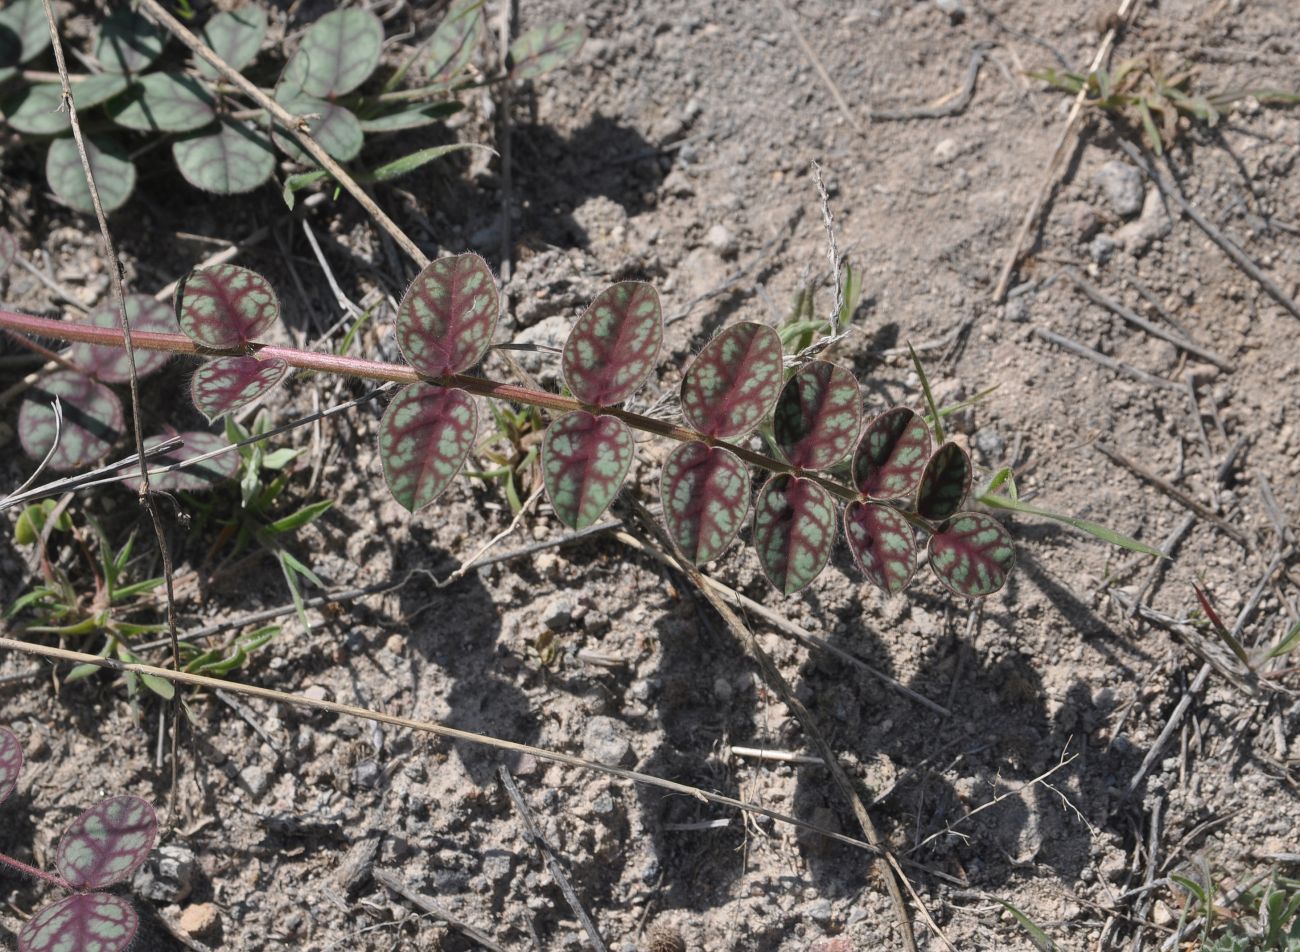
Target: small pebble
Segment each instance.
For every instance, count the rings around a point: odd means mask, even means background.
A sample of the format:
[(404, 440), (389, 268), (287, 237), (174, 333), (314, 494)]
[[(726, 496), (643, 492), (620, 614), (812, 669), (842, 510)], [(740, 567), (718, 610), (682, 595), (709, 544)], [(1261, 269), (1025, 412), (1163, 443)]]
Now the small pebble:
[(711, 248), (724, 258), (734, 257), (738, 251), (738, 242), (728, 228), (720, 223), (715, 223), (707, 232), (706, 241)]
[(1114, 212), (1125, 218), (1135, 215), (1142, 210), (1144, 197), (1144, 185), (1142, 173), (1135, 167), (1128, 163), (1118, 160), (1111, 160), (1102, 165), (1093, 176), (1093, 183), (1098, 186)]
[(179, 921), (180, 930), (194, 939), (210, 939), (219, 936), (221, 929), (221, 922), (219, 912), (216, 906), (211, 903), (201, 903), (189, 906), (182, 911)]

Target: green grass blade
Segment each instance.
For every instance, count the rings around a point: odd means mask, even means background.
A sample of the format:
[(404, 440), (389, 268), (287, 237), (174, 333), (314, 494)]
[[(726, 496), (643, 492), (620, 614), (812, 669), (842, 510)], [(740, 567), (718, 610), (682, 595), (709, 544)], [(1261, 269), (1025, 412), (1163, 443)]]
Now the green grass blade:
[(1296, 649), (1300, 644), (1300, 622), (1297, 622), (1273, 649), (1271, 649), (1266, 658), (1271, 659), (1282, 656)]
[(909, 342), (908, 349), (916, 371), (920, 380), (926, 402), (930, 412), (930, 422), (935, 435), (937, 445), (942, 445), (945, 441), (945, 436), (942, 426), (942, 420), (940, 412), (936, 404), (923, 366), (915, 350)]
[(1036, 924), (1012, 904), (999, 898), (997, 901), (1009, 912), (1029, 935), (1031, 940), (1039, 952), (1059, 952), (1059, 948), (1051, 938)]
[(1042, 509), (1008, 497), (994, 494), (986, 494), (979, 497), (980, 502), (995, 508), (1004, 509), (1042, 517), (1070, 525), (1107, 543), (1136, 552), (1168, 559), (1169, 555), (1158, 549), (1094, 522)]

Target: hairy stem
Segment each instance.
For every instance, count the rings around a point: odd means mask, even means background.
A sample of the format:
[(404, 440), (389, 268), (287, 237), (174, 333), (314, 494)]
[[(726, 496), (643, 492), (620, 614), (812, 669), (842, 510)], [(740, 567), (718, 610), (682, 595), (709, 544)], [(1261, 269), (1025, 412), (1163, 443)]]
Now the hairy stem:
[[(559, 394), (468, 375), (449, 375), (435, 379), (426, 378), (409, 366), (264, 344), (250, 344), (250, 351), (265, 359), (280, 359), (298, 369), (406, 384), (428, 382), (457, 387), (474, 394), (563, 413), (580, 410), (617, 417), (636, 430), (683, 442), (697, 441), (728, 449), (746, 462), (773, 473), (795, 475), (811, 479), (842, 500), (857, 500), (860, 494), (850, 486), (801, 469), (773, 457), (705, 435), (692, 429), (615, 407), (594, 406)], [(121, 347), (121, 336), (113, 329), (0, 310), (0, 328), (62, 340)], [(195, 356), (227, 356), (243, 352), (219, 351), (199, 346), (184, 335), (136, 331), (133, 335), (134, 347)]]
[(0, 865), (8, 866), (18, 872), (40, 880), (68, 891), (74, 891), (74, 887), (64, 879), (56, 875), (31, 866), (0, 852)]

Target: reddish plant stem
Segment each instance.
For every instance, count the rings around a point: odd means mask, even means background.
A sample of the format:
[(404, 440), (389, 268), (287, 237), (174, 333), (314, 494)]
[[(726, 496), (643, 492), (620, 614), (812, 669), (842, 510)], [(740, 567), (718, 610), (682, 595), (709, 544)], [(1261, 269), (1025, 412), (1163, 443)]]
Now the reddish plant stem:
[[(617, 417), (636, 430), (683, 442), (697, 441), (727, 449), (746, 462), (773, 473), (793, 475), (811, 479), (842, 500), (857, 500), (861, 496), (851, 487), (801, 469), (770, 456), (704, 435), (698, 431), (615, 407), (594, 406), (557, 394), (468, 375), (447, 375), (441, 378), (427, 378), (409, 366), (264, 344), (253, 343), (249, 351), (264, 359), (279, 359), (298, 369), (406, 384), (428, 382), (457, 387), (474, 394), (560, 412), (583, 411)], [(57, 339), (121, 348), (121, 335), (114, 329), (0, 310), (0, 328)], [(230, 356), (243, 352), (214, 350), (200, 346), (184, 335), (136, 331), (132, 336), (134, 347), (194, 356)]]
[(59, 876), (44, 871), (24, 863), (0, 852), (0, 863), (24, 874), (71, 892), (76, 890), (71, 884)]

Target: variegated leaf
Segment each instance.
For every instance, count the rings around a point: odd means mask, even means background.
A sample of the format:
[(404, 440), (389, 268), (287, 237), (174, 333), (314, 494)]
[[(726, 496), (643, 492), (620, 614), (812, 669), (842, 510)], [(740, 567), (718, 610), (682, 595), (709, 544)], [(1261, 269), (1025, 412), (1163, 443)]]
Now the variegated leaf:
[(791, 464), (805, 470), (821, 470), (836, 464), (847, 455), (857, 438), (862, 416), (860, 390), (856, 379), (848, 370), (824, 361), (810, 361), (797, 371), (784, 385), (774, 411), (774, 434), (778, 446)]
[(270, 180), (274, 171), (276, 158), (270, 141), (261, 130), (254, 129), (246, 123), (223, 116), (217, 124), (175, 141), (172, 146), (173, 157), (181, 173), (192, 186), (217, 194), (242, 194), (253, 190)]
[(562, 65), (576, 54), (586, 40), (586, 32), (580, 25), (557, 22), (534, 28), (519, 36), (510, 46), (510, 77), (518, 82), (536, 78)]
[(131, 83), (126, 91), (109, 102), (106, 108), (111, 118), (120, 126), (143, 132), (189, 132), (211, 124), (215, 117), (213, 95), (202, 82), (184, 73), (154, 72)]
[(191, 394), (195, 407), (211, 422), (228, 413), (234, 413), (252, 404), (278, 385), (289, 370), (288, 362), (278, 358), (263, 360), (253, 356), (215, 358), (204, 362), (196, 371), (191, 384)]
[(60, 841), (56, 856), (56, 866), (61, 876), (76, 889), (101, 889), (128, 878), (153, 850), (157, 834), (157, 818), (153, 808), (147, 801), (135, 796), (125, 795), (105, 799), (86, 810), (67, 827)]
[(660, 483), (664, 522), (670, 536), (681, 552), (694, 564), (700, 565), (719, 557), (736, 537), (748, 512), (750, 491), (749, 473), (743, 462), (730, 451), (698, 442), (681, 443), (663, 464)]
[(681, 387), (681, 403), (683, 415), (692, 428), (717, 439), (731, 439), (747, 434), (760, 424), (771, 411), (781, 390), (783, 379), (783, 355), (780, 337), (772, 328), (753, 322), (742, 322), (727, 327), (707, 344), (686, 371)]
[(70, 129), (69, 114), (62, 106), (62, 84), (57, 83), (39, 83), (19, 87), (4, 97), (2, 105), (5, 123), (18, 132), (28, 135), (59, 135)]
[(175, 302), (181, 330), (198, 344), (215, 349), (231, 350), (245, 347), (272, 326), (279, 314), (278, 298), (268, 281), (258, 273), (232, 264), (219, 264), (191, 272), (177, 287)]
[(548, 496), (560, 520), (570, 528), (581, 529), (593, 525), (608, 507), (618, 492), (636, 454), (632, 433), (622, 421), (615, 417), (574, 411), (551, 423), (544, 437), (541, 459), (544, 482)]
[(811, 480), (787, 475), (774, 475), (763, 487), (755, 504), (753, 542), (764, 574), (778, 590), (787, 595), (801, 590), (813, 581), (826, 565), (833, 548), (835, 533), (835, 506), (830, 493)]
[(490, 344), (499, 309), (499, 296), (489, 266), (478, 254), (466, 253), (434, 260), (420, 272), (404, 295), (398, 310), (396, 329), (398, 345), (409, 364), (422, 374), (433, 377), (463, 372), (478, 362)]
[[(267, 32), (268, 26), (266, 14), (257, 4), (250, 2), (235, 10), (218, 13), (209, 20), (200, 31), (201, 35), (217, 55), (235, 70), (241, 70), (256, 57)], [(214, 80), (220, 76), (219, 71), (197, 55), (194, 59), (194, 66), (203, 77)]]
[(845, 509), (844, 522), (847, 540), (853, 557), (870, 582), (890, 595), (900, 592), (907, 586), (916, 569), (916, 552), (915, 531), (904, 516), (897, 510), (886, 505), (858, 501), (854, 501)]
[(447, 487), (460, 470), (473, 447), (477, 432), (477, 412), (472, 398), (463, 390), (420, 383), (406, 387), (390, 402), (380, 425), (379, 452), (387, 485), (397, 502), (410, 511), (415, 511), (433, 502)]
[(56, 371), (31, 386), (27, 391), (18, 415), (18, 431), (25, 453), (40, 461), (55, 443), (56, 419), (52, 404), (57, 396), (63, 413), (62, 429), (58, 431), (58, 445), (50, 459), (50, 468), (59, 471), (70, 470), (102, 458), (125, 431), (124, 413), (120, 401), (108, 387), (80, 373), (69, 371)]
[(640, 388), (652, 371), (663, 340), (663, 321), (659, 297), (654, 287), (647, 283), (626, 281), (611, 286), (602, 291), (575, 324), (564, 345), (562, 363), (565, 382), (579, 401), (596, 406), (608, 406), (620, 403)]
[[(50, 46), (51, 38), (42, 0), (13, 0), (0, 11), (0, 32), (9, 37), (13, 47), (5, 50), (5, 56), (0, 59), (0, 67), (14, 67), (32, 60)], [(0, 79), (9, 78), (0, 73)]]
[(917, 496), (917, 512), (926, 519), (939, 520), (946, 518), (958, 510), (970, 489), (972, 474), (971, 462), (966, 452), (955, 443), (947, 442), (937, 450), (926, 465)]
[[(73, 343), (65, 354), (68, 360), (105, 383), (126, 383), (131, 378), (125, 347), (102, 346), (83, 343)], [(127, 294), (126, 299), (127, 313), (133, 332), (173, 333), (175, 326), (171, 308), (165, 303), (143, 294)], [(143, 378), (157, 371), (167, 362), (171, 355), (163, 351), (135, 349), (135, 361), (138, 378)], [(120, 315), (116, 303), (110, 303), (92, 311), (86, 322), (97, 326), (121, 329)]]
[(456, 78), (469, 63), (484, 32), (483, 0), (453, 0), (438, 27), (430, 40), (428, 56), (423, 68), (430, 81), (436, 83), (448, 82)]
[(14, 733), (7, 728), (0, 727), (0, 802), (4, 801), (12, 792), (22, 771), (24, 757), (22, 744)]
[(161, 54), (166, 37), (161, 28), (134, 10), (122, 9), (109, 15), (101, 24), (95, 47), (95, 56), (106, 70), (117, 73), (140, 73)]
[(363, 9), (338, 9), (325, 14), (310, 27), (285, 69), (281, 85), (313, 97), (330, 99), (350, 92), (365, 82), (378, 64), (383, 38), (383, 24), (375, 14)]
[[(136, 181), (136, 169), (123, 145), (111, 137), (92, 135), (85, 138), (86, 153), (104, 211), (111, 212), (121, 207), (128, 199)], [(81, 160), (75, 141), (71, 137), (53, 140), (47, 153), (45, 169), (47, 180), (58, 201), (79, 212), (92, 215), (94, 209)]]
[(75, 894), (41, 908), (24, 925), (18, 936), (18, 952), (122, 952), (133, 942), (138, 928), (138, 916), (128, 900), (105, 892)]
[(910, 496), (919, 484), (930, 453), (931, 441), (929, 431), (922, 417), (906, 407), (899, 406), (883, 412), (868, 424), (855, 450), (852, 463), (853, 480), (859, 492), (873, 499), (896, 499)]
[(929, 561), (932, 569), (941, 582), (956, 594), (974, 598), (993, 594), (1002, 588), (1015, 563), (1015, 550), (1013, 540), (1002, 524), (987, 514), (975, 512), (958, 512), (939, 526), (929, 542)]
[[(340, 162), (348, 162), (357, 156), (364, 143), (364, 133), (356, 116), (346, 107), (330, 101), (300, 94), (281, 99), (281, 104), (292, 115), (306, 117), (312, 138), (332, 157)], [(301, 147), (293, 136), (277, 124), (271, 133), (275, 144), (296, 161), (306, 164), (315, 164), (315, 159)]]

